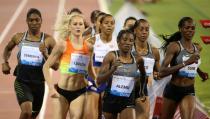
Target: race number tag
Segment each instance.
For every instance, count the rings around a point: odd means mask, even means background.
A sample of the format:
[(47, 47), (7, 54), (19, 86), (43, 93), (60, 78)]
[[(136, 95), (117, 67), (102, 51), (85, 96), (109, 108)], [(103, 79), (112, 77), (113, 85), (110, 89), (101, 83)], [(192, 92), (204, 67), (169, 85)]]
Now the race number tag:
[(87, 69), (89, 61), (89, 56), (84, 55), (80, 54), (77, 54), (73, 53), (72, 55), (71, 53), (71, 58), (70, 62), (69, 71), (70, 72), (78, 73), (85, 74), (87, 73)]
[(111, 91), (110, 93), (117, 96), (128, 97), (129, 97), (134, 87), (134, 85), (135, 81), (133, 77), (129, 77), (121, 76), (113, 75), (112, 83), (111, 87)]
[(143, 57), (144, 61), (144, 68), (145, 66), (146, 75), (149, 76), (153, 73), (154, 63), (155, 65), (155, 60), (151, 58), (147, 58)]
[[(188, 65), (184, 67), (179, 70), (179, 75), (186, 77), (190, 77), (194, 78), (197, 73), (197, 70), (199, 63), (198, 64), (194, 63), (190, 65)], [(184, 56), (183, 58), (183, 62), (189, 59), (189, 57)], [(200, 60), (199, 61), (200, 63)]]
[(98, 62), (103, 62), (103, 60), (105, 56), (108, 52), (109, 51), (104, 50), (102, 51), (95, 51), (95, 61)]
[(22, 46), (21, 50), (21, 54), (20, 61), (21, 59), (21, 64), (35, 66), (41, 66), (43, 62), (43, 56), (38, 47), (26, 46)]

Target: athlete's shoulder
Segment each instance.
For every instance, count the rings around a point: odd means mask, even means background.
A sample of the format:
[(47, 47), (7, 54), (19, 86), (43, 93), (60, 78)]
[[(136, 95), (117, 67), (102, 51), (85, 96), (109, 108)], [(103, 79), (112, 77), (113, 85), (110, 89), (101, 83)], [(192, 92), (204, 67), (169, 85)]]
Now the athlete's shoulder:
[(22, 38), (24, 36), (25, 32), (17, 32), (19, 33), (15, 33), (13, 36), (13, 37), (18, 38)]
[(53, 36), (46, 33), (44, 33), (45, 40), (46, 39), (54, 40), (54, 37)]
[(174, 41), (170, 43), (169, 44), (167, 47), (167, 48), (174, 49), (172, 48), (176, 49), (180, 47), (179, 43), (176, 41)]
[(19, 43), (22, 39), (25, 33), (26, 32), (17, 32), (19, 33), (15, 33), (12, 38), (11, 40), (17, 44), (19, 44)]
[(195, 42), (193, 43), (199, 51), (202, 51), (202, 46), (198, 43)]
[(169, 44), (166, 49), (166, 52), (175, 53), (175, 54), (179, 52), (180, 52), (180, 44), (179, 46), (178, 42), (175, 41), (170, 43)]

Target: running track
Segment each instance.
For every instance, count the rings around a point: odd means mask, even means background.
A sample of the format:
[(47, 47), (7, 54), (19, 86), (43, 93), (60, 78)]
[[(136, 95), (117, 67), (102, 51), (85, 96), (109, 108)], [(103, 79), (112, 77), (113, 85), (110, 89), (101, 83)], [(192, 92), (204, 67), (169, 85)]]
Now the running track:
[[(2, 63), (3, 62), (2, 57), (3, 49), (8, 42), (11, 38), (16, 32), (23, 32), (27, 30), (26, 17), (27, 10), (32, 7), (37, 8), (42, 12), (43, 22), (41, 30), (53, 36), (55, 36), (53, 29), (55, 23), (57, 18), (57, 12), (63, 8), (65, 9), (65, 11), (70, 9), (74, 7), (76, 7), (80, 8), (85, 15), (87, 20), (89, 21), (90, 12), (95, 9), (99, 9), (99, 6), (97, 0), (42, 0), (1, 0), (0, 3), (0, 56), (1, 54), (0, 63)], [(9, 61), (11, 68), (12, 66), (11, 74), (6, 76), (2, 74), (2, 71), (0, 74), (0, 119), (15, 119), (19, 118), (20, 109), (19, 108), (14, 91), (14, 81), (15, 77), (13, 76), (12, 75), (14, 68), (17, 62), (16, 58), (17, 48), (13, 51)], [(51, 119), (52, 117), (52, 106), (50, 98), (48, 98), (46, 106), (46, 110), (43, 112), (44, 116), (39, 118), (40, 119)], [(58, 74), (57, 73), (53, 73), (53, 77), (58, 78)]]

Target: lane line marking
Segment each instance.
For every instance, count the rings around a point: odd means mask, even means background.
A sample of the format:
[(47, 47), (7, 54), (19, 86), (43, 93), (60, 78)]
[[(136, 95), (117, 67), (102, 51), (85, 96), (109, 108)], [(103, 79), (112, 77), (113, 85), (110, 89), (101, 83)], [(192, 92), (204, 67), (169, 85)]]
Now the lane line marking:
[(109, 13), (111, 13), (108, 8), (107, 1), (103, 0), (98, 0), (99, 9), (104, 12), (107, 13), (111, 14)]
[(28, 0), (22, 0), (18, 7), (15, 11), (15, 12), (10, 20), (3, 31), (1, 35), (0, 33), (0, 44), (2, 42), (10, 30), (17, 19), (20, 15), (20, 14), (25, 6)]

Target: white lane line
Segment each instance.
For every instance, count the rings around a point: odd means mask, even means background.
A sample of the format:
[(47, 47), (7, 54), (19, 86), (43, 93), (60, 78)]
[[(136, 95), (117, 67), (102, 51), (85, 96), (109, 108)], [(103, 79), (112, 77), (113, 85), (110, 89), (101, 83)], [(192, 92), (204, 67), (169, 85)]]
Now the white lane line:
[[(39, 119), (45, 119), (45, 115), (47, 102), (49, 90), (46, 81), (45, 84), (45, 92), (43, 102), (42, 108), (39, 115)], [(64, 8), (66, 0), (59, 0), (58, 9), (57, 15), (56, 16), (56, 20), (55, 24), (58, 24), (61, 19), (64, 12)], [(53, 35), (53, 36), (57, 41), (58, 35), (59, 34), (55, 31)], [(52, 77), (52, 70), (50, 73), (51, 77)]]
[(7, 34), (10, 30), (16, 20), (19, 16), (26, 4), (28, 0), (22, 0), (18, 7), (15, 11), (15, 12), (10, 20), (6, 26), (4, 30), (0, 36), (0, 44), (2, 42)]
[(99, 8), (100, 10), (106, 13), (110, 13), (109, 14), (111, 13), (108, 8), (107, 1), (105, 0), (98, 0)]
[[(59, 23), (62, 19), (62, 17), (65, 11), (64, 9), (66, 0), (59, 0), (58, 12), (57, 13), (55, 24), (55, 27), (58, 23), (59, 25)], [(53, 35), (56, 41), (57, 39), (58, 41), (58, 33), (56, 30)]]

